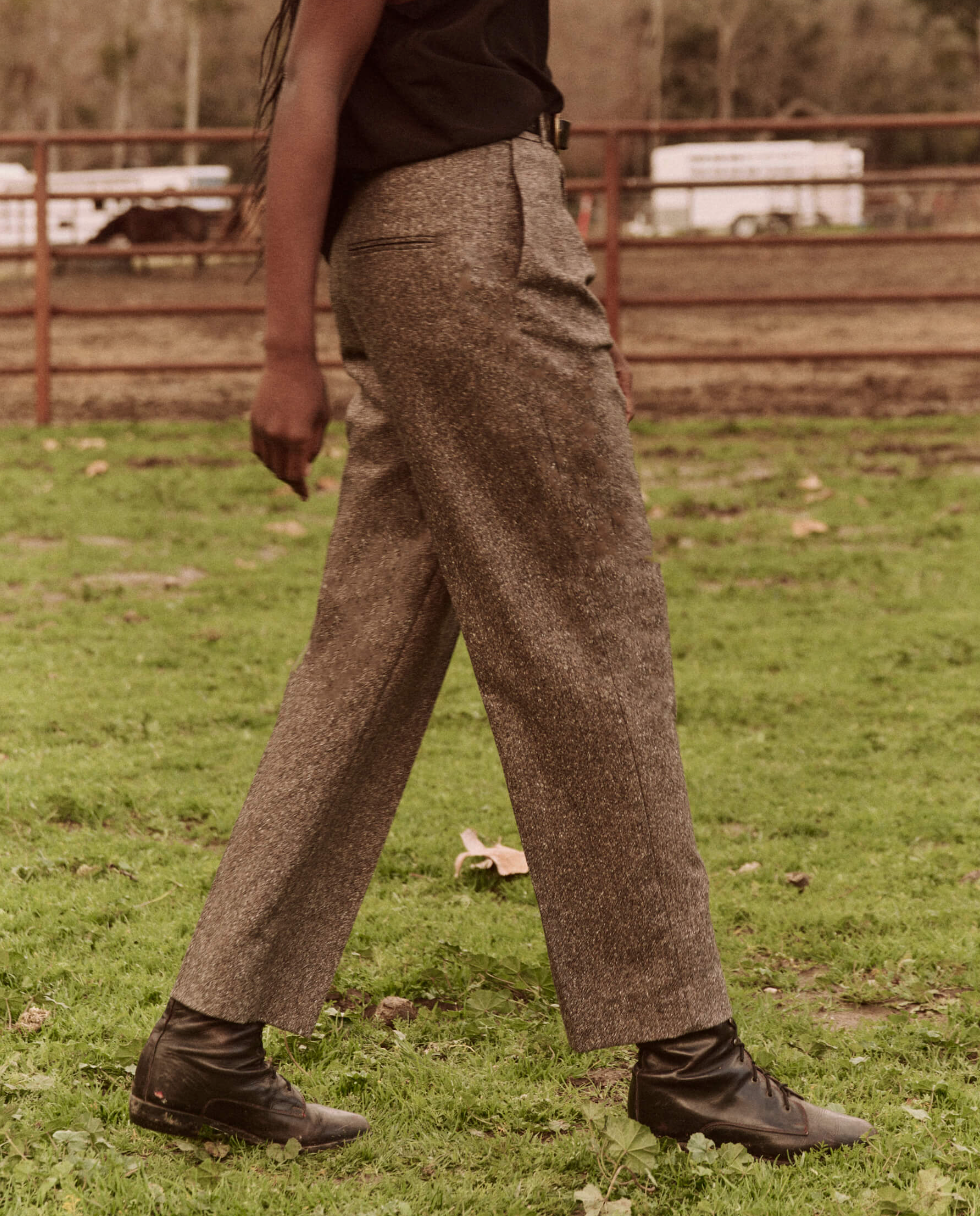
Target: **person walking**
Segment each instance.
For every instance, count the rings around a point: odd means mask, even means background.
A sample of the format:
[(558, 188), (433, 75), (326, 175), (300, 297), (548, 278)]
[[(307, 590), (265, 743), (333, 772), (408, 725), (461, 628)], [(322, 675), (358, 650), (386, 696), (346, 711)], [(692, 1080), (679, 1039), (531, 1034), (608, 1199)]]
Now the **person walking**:
[(183, 1137), (212, 1129), (256, 1143), (297, 1139), (305, 1152), (345, 1142), (369, 1130), (362, 1116), (310, 1103), (263, 1058), (262, 1025), (312, 1033), (416, 755), (460, 630), (472, 659), (529, 863), (565, 1028), (574, 1050), (637, 1044), (627, 1111), (658, 1134), (685, 1142), (695, 1131), (776, 1160), (813, 1147), (852, 1145), (874, 1133), (868, 1122), (812, 1106), (755, 1064), (737, 1034), (710, 920), (707, 877), (696, 847), (675, 725), (675, 703), (664, 585), (654, 560), (626, 423), (631, 410), (629, 372), (589, 285), (594, 270), (565, 204), (559, 155), (562, 99), (547, 70), (548, 0), (285, 0), (269, 38), (265, 99), (275, 113), (268, 150), (265, 223), (267, 293), (266, 362), (250, 418), (255, 454), (302, 497), (330, 412), (315, 353), (314, 292), (318, 254), (327, 252), (344, 364), (359, 389), (348, 408), (349, 451), (311, 639), (289, 682), (275, 728), (219, 868), (168, 1004), (139, 1058), (129, 1109), (134, 1124)]

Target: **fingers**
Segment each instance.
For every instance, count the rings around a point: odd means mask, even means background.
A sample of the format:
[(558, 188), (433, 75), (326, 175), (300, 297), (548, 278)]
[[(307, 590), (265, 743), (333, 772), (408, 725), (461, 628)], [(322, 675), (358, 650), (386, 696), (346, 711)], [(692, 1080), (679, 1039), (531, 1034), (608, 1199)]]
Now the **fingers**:
[(305, 501), (308, 497), (306, 478), (310, 462), (306, 443), (298, 441), (289, 441), (268, 436), (260, 428), (252, 427), (252, 450), (264, 465), (280, 480), (287, 484)]

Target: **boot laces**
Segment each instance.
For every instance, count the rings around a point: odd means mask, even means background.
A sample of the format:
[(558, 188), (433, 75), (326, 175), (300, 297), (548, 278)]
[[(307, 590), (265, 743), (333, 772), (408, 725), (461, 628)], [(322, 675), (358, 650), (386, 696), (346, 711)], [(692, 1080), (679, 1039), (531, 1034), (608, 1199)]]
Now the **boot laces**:
[(740, 1064), (747, 1058), (752, 1070), (752, 1081), (756, 1082), (760, 1076), (764, 1079), (768, 1098), (774, 1097), (774, 1087), (778, 1092), (786, 1111), (791, 1110), (790, 1097), (801, 1097), (797, 1093), (781, 1082), (766, 1070), (757, 1065), (750, 1053), (736, 1032), (734, 1034), (734, 1044), (738, 1047)]

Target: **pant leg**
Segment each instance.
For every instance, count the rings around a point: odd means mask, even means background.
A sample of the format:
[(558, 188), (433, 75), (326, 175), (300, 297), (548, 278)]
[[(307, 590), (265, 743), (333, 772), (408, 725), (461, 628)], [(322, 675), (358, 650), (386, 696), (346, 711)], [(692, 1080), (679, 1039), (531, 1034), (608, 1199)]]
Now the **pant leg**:
[(664, 590), (650, 541), (602, 311), (585, 286), (592, 267), (563, 203), (557, 157), (530, 136), (391, 171), (361, 188), (334, 246), (332, 260), (343, 310), (356, 325), (390, 408), (488, 711), (534, 882), (566, 1029), (576, 1049), (658, 1039), (713, 1025), (731, 1016), (709, 915), (707, 878), (696, 848), (676, 733), (674, 690)]
[(288, 684), (278, 721), (223, 858), (175, 986), (174, 996), (194, 1009), (234, 1021), (260, 1020), (299, 1033), (311, 1033), (386, 837), (458, 637), (458, 627), (413, 484), (375, 378), (358, 349), (356, 332), (346, 329), (345, 358), (361, 389), (348, 411), (350, 447), (311, 640)]

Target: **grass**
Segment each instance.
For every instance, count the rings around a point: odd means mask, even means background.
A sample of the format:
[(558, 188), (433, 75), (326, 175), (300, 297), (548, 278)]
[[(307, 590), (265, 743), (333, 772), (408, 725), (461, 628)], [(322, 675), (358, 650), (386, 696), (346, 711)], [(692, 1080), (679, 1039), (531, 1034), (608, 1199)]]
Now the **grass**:
[[(4, 431), (0, 536), (0, 819), (0, 1014), (8, 1026), (32, 1005), (51, 1011), (40, 1030), (0, 1032), (0, 1204), (5, 1212), (339, 1213), (349, 1216), (572, 1214), (579, 1189), (609, 1183), (582, 1100), (611, 1113), (622, 1108), (627, 1047), (578, 1057), (568, 1049), (553, 1001), (530, 883), (451, 871), (462, 827), (518, 844), (500, 767), (464, 648), (459, 650), (316, 1036), (305, 1041), (268, 1031), (268, 1050), (310, 1097), (363, 1111), (375, 1130), (343, 1151), (300, 1159), (234, 1144), (205, 1150), (132, 1129), (126, 1120), (128, 1070), (161, 1008), (309, 626), (345, 448), (337, 427), (316, 470), (328, 486), (305, 506), (282, 494), (250, 457), (242, 423), (219, 425), (101, 425), (42, 434)], [(882, 1134), (866, 1151), (804, 1157), (791, 1167), (751, 1166), (661, 1146), (646, 1192), (622, 1171), (612, 1192), (639, 1214), (980, 1212), (978, 885), (960, 879), (980, 866), (980, 561), (980, 427), (969, 417), (876, 422), (669, 423), (636, 427), (636, 453), (673, 612), (681, 734), (699, 840), (711, 875), (717, 929), (743, 1037), (781, 1078), (813, 1099), (871, 1117)], [(361, 1011), (389, 993), (424, 1005), (396, 1034)], [(798, 517), (818, 519), (828, 530), (793, 538)], [(785, 881), (787, 871), (811, 876), (802, 892)]]

